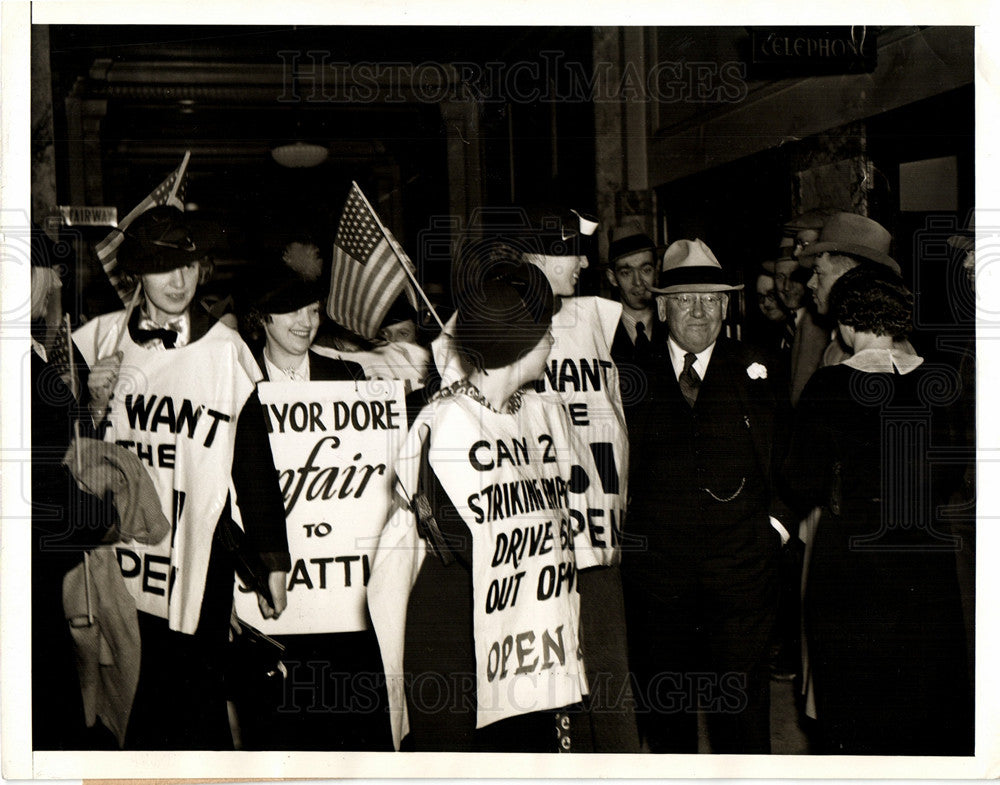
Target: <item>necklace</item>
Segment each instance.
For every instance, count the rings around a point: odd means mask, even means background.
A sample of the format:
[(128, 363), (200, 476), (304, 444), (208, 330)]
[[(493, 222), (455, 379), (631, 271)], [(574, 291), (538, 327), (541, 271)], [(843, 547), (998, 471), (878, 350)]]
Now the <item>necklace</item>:
[(434, 398), (450, 398), (460, 394), (465, 395), (491, 411), (500, 414), (512, 414), (517, 412), (521, 407), (524, 389), (518, 389), (509, 398), (501, 411), (494, 407), (485, 397), (480, 390), (467, 379), (461, 379), (446, 387), (440, 389)]

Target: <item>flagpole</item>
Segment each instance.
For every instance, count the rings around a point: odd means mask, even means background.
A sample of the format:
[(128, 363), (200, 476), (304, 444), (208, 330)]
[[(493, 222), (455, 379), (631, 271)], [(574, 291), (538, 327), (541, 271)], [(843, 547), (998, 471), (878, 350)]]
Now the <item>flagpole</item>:
[(410, 281), (422, 298), (442, 331), (446, 328), (442, 321), (413, 273), (400, 255), (401, 249), (383, 225), (379, 217), (362, 190), (354, 180), (351, 185), (356, 188), (387, 242), (406, 273)]
[[(169, 195), (166, 200), (166, 204), (169, 204), (176, 199), (176, 194), (186, 172), (186, 168), (188, 164), (191, 155), (191, 151), (187, 150), (180, 166)], [(183, 209), (183, 204), (180, 209)]]
[(112, 354), (116, 353), (119, 349), (123, 337), (128, 329), (128, 323), (132, 313), (138, 302), (142, 289), (141, 282), (137, 282), (136, 288), (126, 309), (122, 321), (122, 325), (116, 340)]
[(64, 316), (64, 321), (66, 329), (70, 386), (71, 392), (74, 398), (79, 401), (80, 396), (78, 388), (78, 381), (76, 377), (75, 364), (73, 353), (74, 351), (74, 345), (72, 339), (71, 323), (69, 314), (67, 312)]

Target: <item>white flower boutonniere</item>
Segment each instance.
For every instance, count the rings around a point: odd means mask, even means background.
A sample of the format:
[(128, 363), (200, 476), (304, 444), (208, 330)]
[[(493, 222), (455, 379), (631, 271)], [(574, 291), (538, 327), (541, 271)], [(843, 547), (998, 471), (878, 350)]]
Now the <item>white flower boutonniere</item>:
[(747, 374), (750, 379), (767, 379), (767, 370), (766, 366), (755, 362), (747, 367)]

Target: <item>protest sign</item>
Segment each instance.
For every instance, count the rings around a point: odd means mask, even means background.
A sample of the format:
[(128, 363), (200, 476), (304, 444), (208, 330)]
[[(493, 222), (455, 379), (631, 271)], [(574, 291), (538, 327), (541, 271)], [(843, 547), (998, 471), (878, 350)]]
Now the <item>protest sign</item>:
[(346, 632), (367, 629), (366, 591), (374, 550), (388, 513), (392, 475), (392, 461), (407, 430), (402, 382), (386, 380), (374, 382), (266, 382), (258, 387), (284, 502), (292, 567), (287, 579), (288, 606), (279, 619), (260, 620), (255, 595), (238, 583), (236, 591), (236, 609), (241, 618), (252, 619), (266, 634), (293, 634)]
[(481, 727), (511, 716), (570, 705), (587, 692), (579, 639), (579, 605), (573, 523), (569, 513), (567, 443), (569, 436), (561, 410), (531, 393), (515, 416), (494, 413), (462, 396), (438, 407), (428, 458), (439, 481), (472, 533), (473, 609), (477, 681), (477, 727)]

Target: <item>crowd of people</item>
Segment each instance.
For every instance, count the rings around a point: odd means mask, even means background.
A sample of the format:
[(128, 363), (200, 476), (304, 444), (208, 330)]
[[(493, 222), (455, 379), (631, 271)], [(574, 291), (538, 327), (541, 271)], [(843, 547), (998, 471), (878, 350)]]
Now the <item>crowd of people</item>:
[[(932, 466), (931, 451), (962, 442), (970, 390), (947, 388), (908, 340), (914, 306), (886, 229), (865, 216), (820, 209), (784, 225), (777, 258), (761, 262), (754, 289), (766, 328), (751, 342), (725, 336), (727, 314), (743, 286), (702, 239), (679, 239), (662, 248), (635, 227), (612, 230), (605, 273), (614, 298), (580, 295), (580, 271), (596, 261), (597, 223), (580, 211), (525, 210), (532, 232), (490, 227), (453, 262), (453, 312), (435, 337), (403, 294), (384, 315), (377, 336), (350, 336), (325, 314), (331, 279), (319, 248), (298, 240), (233, 286), (234, 312), (213, 314), (197, 295), (213, 271), (200, 226), (172, 206), (142, 213), (124, 232), (116, 262), (136, 292), (125, 310), (90, 318), (69, 336), (48, 254), (38, 248), (32, 273), (34, 748), (698, 753), (700, 714), (715, 753), (770, 753), (770, 686), (776, 670), (794, 670), (819, 753), (965, 755), (973, 753), (968, 532), (954, 534), (939, 509), (968, 486), (964, 466)], [(361, 621), (349, 624), (332, 591), (314, 623), (293, 632), (267, 632), (341, 565), (352, 585), (346, 557), (302, 559), (285, 519), (298, 496), (332, 498), (321, 525), (351, 531), (316, 465), (282, 472), (264, 392), (277, 383), (309, 399), (310, 384), (340, 383), (347, 402), (375, 400), (378, 378), (406, 379), (398, 425), (387, 403), (381, 421), (403, 432), (385, 469), (384, 524), (359, 557), (354, 580), (367, 588)], [(334, 440), (318, 402), (302, 417)], [(233, 610), (239, 593), (257, 595), (256, 616)]]

